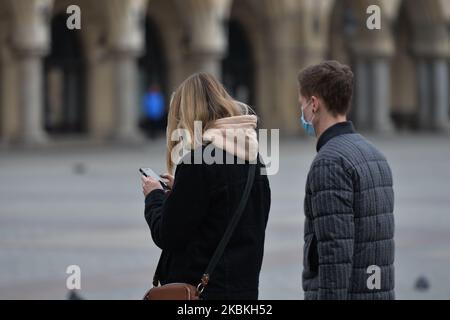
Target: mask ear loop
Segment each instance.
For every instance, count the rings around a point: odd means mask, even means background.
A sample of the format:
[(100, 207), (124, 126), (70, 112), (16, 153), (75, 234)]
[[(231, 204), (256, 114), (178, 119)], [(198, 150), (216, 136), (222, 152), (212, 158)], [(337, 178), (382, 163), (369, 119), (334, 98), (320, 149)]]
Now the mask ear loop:
[[(309, 121), (307, 121), (306, 119), (304, 120), (312, 124), (313, 121), (315, 117), (316, 116), (314, 112), (313, 111), (313, 116), (311, 120)], [(302, 112), (304, 116), (304, 109), (310, 105), (312, 101), (311, 99), (308, 104), (307, 103), (306, 107), (302, 107)]]

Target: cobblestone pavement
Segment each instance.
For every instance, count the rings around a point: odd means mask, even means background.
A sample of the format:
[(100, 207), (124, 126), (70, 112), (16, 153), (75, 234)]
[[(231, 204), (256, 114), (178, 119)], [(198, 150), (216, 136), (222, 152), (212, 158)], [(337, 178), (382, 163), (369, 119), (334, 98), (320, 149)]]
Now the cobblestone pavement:
[[(35, 150), (0, 149), (0, 299), (66, 299), (66, 267), (73, 264), (80, 265), (82, 274), (80, 295), (88, 299), (140, 299), (145, 289), (149, 286), (159, 252), (152, 242), (143, 215), (143, 198), (137, 169), (141, 166), (149, 166), (163, 172), (165, 141), (159, 140), (143, 146), (99, 146), (74, 143)], [(396, 286), (398, 299), (450, 299), (450, 138), (445, 136), (402, 135), (393, 137), (370, 137), (388, 157), (394, 173), (396, 202)], [(260, 283), (260, 299), (302, 299), (301, 279), (304, 185), (308, 168), (315, 154), (314, 141), (302, 139), (282, 141), (280, 149), (280, 172), (270, 178), (272, 193), (272, 208), (266, 239), (266, 248)], [(429, 280), (430, 290), (421, 292), (414, 289), (415, 282), (422, 274)]]

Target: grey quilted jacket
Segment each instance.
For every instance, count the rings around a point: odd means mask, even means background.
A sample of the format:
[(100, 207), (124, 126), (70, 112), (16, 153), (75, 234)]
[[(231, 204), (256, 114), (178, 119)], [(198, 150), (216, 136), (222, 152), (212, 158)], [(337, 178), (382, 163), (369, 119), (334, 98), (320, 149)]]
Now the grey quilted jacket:
[(394, 204), (393, 181), (390, 168), (384, 156), (360, 134), (355, 133), (351, 121), (336, 125), (325, 132), (318, 143), (318, 153), (312, 164), (307, 181), (304, 205), (305, 219), (303, 288), (306, 299), (349, 299), (353, 300), (366, 299), (394, 299), (394, 218), (393, 214)]

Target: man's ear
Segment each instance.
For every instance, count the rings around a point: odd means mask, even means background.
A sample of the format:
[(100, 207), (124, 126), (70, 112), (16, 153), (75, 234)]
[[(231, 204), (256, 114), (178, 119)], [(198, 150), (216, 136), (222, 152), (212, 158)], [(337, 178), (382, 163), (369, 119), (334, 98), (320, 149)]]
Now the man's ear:
[(313, 113), (317, 113), (319, 111), (319, 107), (320, 101), (316, 96), (312, 96), (311, 98), (312, 104), (312, 109)]

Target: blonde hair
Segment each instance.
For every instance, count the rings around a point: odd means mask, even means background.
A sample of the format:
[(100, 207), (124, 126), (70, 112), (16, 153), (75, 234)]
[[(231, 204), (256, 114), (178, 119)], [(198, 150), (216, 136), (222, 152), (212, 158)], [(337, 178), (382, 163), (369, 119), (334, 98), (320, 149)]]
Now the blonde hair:
[[(245, 104), (235, 101), (227, 92), (222, 84), (213, 76), (207, 73), (195, 73), (183, 82), (173, 94), (170, 103), (170, 107), (168, 115), (167, 136), (167, 151), (166, 160), (168, 172), (172, 173), (175, 165), (172, 161), (171, 154), (178, 141), (172, 141), (171, 136), (174, 131), (178, 129), (185, 129), (193, 140), (194, 134), (194, 121), (201, 121), (202, 125), (202, 134), (208, 129), (213, 127), (216, 120), (223, 118), (248, 114), (252, 110)], [(192, 149), (198, 146), (199, 141), (190, 141), (190, 145)]]

